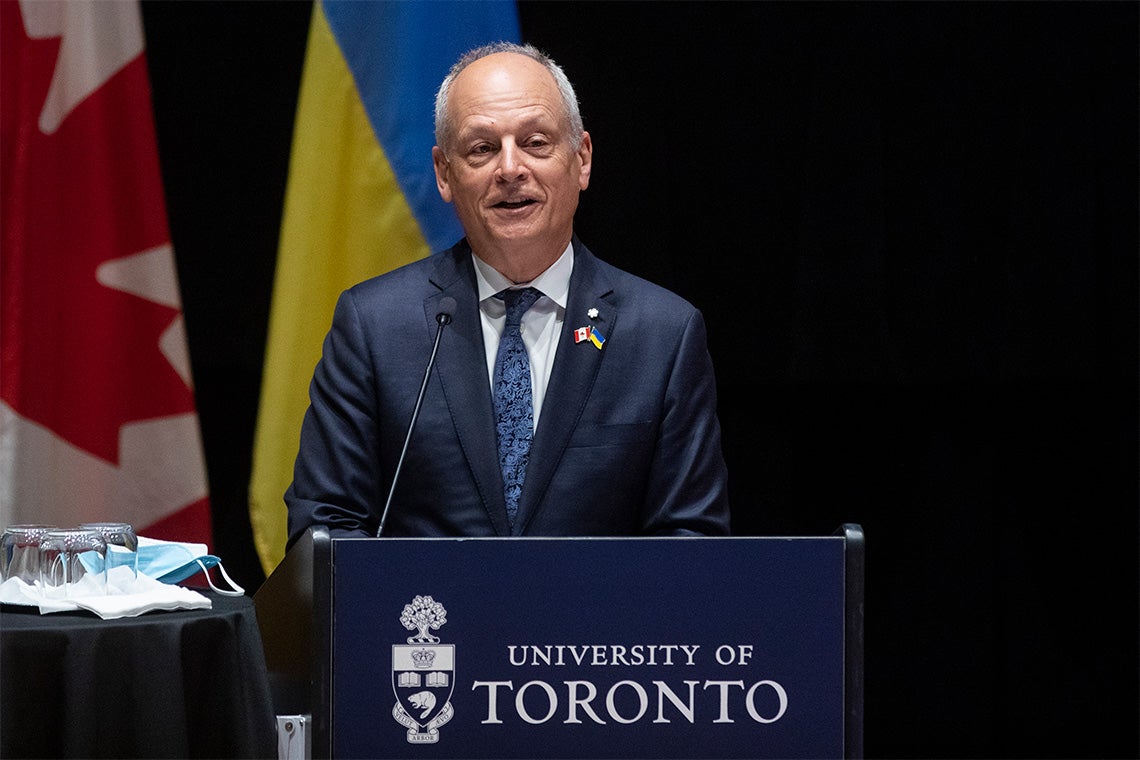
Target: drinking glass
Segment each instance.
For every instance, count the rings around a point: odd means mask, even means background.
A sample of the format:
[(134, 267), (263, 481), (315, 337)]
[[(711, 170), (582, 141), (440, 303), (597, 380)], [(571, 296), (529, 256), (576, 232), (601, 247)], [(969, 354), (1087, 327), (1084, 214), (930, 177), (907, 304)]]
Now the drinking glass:
[(0, 581), (12, 578), (19, 578), (29, 585), (33, 585), (39, 578), (39, 544), (44, 535), (56, 526), (44, 524), (17, 524), (6, 527), (0, 542)]
[(41, 540), (39, 547), (41, 593), (48, 598), (62, 598), (106, 594), (106, 567), (107, 545), (102, 536), (95, 530), (72, 528), (48, 531)]
[(109, 577), (123, 573), (116, 568), (129, 568), (129, 575), (122, 579), (122, 582), (132, 582), (137, 578), (138, 558), (138, 538), (131, 524), (123, 522), (94, 522), (80, 524), (81, 529), (97, 531), (107, 543), (106, 565)]

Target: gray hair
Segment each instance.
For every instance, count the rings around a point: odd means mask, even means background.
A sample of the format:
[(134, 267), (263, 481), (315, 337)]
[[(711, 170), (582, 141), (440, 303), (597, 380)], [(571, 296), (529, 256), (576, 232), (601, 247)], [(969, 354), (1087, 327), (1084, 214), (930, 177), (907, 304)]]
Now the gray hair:
[(564, 115), (569, 126), (569, 136), (572, 149), (576, 152), (580, 146), (584, 128), (577, 97), (572, 85), (563, 70), (547, 55), (532, 45), (507, 42), (496, 42), (473, 49), (464, 54), (451, 68), (440, 86), (435, 99), (434, 124), (436, 144), (447, 152), (454, 137), (455, 125), (449, 110), (450, 89), (458, 75), (468, 66), (476, 61), (493, 54), (502, 53), (513, 53), (525, 56), (543, 65), (555, 80), (563, 102)]

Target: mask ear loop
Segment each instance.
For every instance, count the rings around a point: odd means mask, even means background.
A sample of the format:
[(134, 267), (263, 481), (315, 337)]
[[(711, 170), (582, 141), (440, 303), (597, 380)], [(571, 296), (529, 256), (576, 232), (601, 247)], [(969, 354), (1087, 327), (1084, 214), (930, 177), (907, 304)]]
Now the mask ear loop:
[(214, 583), (210, 575), (209, 570), (205, 564), (201, 559), (195, 559), (195, 562), (200, 566), (210, 588), (217, 593), (227, 596), (244, 596), (245, 590), (229, 577), (220, 562), (216, 566), (224, 579), (234, 590), (225, 590), (217, 587)]

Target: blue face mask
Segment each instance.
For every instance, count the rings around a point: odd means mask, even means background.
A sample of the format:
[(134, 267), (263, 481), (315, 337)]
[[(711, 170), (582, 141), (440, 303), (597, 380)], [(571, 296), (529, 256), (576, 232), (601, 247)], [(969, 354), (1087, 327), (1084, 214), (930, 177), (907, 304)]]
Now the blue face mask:
[[(211, 589), (220, 594), (234, 596), (244, 595), (244, 590), (229, 577), (217, 556), (208, 553), (208, 547), (204, 544), (167, 541), (138, 536), (138, 572), (164, 583), (175, 584), (200, 572), (204, 575)], [(231, 589), (227, 590), (219, 588), (214, 584), (209, 571), (215, 567)]]

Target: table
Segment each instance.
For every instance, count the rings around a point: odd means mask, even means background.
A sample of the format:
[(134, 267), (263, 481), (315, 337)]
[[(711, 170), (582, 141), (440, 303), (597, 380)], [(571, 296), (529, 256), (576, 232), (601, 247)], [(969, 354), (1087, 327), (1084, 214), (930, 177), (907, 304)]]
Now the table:
[(232, 758), (247, 757), (276, 757), (275, 723), (261, 638), (252, 599), (208, 593), (213, 609), (153, 612), (133, 618), (103, 620), (86, 611), (41, 615), (34, 607), (0, 606), (0, 757)]

